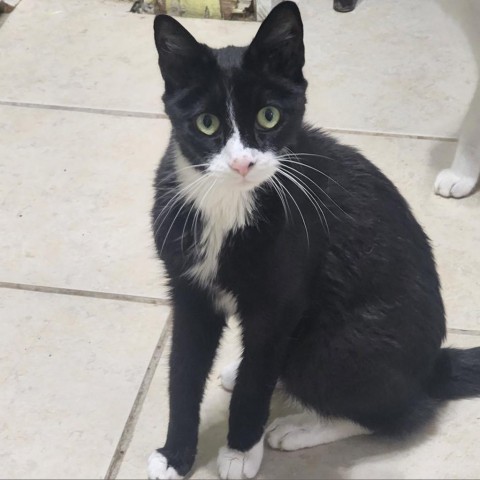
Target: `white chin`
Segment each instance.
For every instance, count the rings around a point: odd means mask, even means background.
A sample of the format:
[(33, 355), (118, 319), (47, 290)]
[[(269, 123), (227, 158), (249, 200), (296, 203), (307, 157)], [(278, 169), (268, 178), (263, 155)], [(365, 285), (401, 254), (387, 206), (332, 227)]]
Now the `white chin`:
[(235, 187), (239, 189), (239, 190), (246, 191), (254, 190), (265, 182), (271, 177), (267, 176), (263, 178), (248, 178), (248, 176), (245, 178), (240, 179), (236, 182)]
[(241, 181), (236, 185), (237, 189), (238, 189), (242, 191), (249, 191), (254, 189), (258, 187), (260, 184), (259, 182), (245, 181)]

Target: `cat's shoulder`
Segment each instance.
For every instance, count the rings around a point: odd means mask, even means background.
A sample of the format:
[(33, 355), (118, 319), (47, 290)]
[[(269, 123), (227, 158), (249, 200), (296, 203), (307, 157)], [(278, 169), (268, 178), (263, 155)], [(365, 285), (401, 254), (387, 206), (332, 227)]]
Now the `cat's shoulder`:
[(356, 148), (341, 141), (336, 138), (330, 133), (306, 123), (302, 127), (301, 137), (298, 143), (298, 147), (306, 152), (318, 155), (326, 160), (330, 159), (336, 163), (348, 164), (353, 163), (366, 166), (368, 168), (372, 165), (370, 161), (364, 157), (362, 153)]
[(302, 161), (316, 167), (321, 167), (324, 173), (330, 175), (354, 189), (358, 187), (362, 189), (364, 185), (379, 186), (384, 190), (389, 190), (397, 196), (397, 190), (392, 183), (372, 161), (365, 156), (360, 150), (337, 139), (332, 134), (305, 123), (302, 129), (302, 135), (297, 145), (298, 153), (305, 152), (302, 156)]

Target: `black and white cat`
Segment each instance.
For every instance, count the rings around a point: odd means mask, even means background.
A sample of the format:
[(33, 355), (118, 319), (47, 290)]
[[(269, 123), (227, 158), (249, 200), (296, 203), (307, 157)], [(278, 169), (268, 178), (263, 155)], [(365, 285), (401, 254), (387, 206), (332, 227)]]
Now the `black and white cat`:
[[(236, 314), (242, 329), (243, 353), (240, 364), (230, 368), (232, 392), (227, 445), (219, 451), (218, 465), (221, 478), (255, 477), (262, 462), (264, 435), (272, 448), (292, 450), (373, 432), (399, 434), (418, 428), (430, 420), (441, 400), (480, 395), (480, 348), (462, 351), (440, 348), (446, 329), (439, 282), (428, 240), (394, 185), (359, 152), (304, 124), (305, 96), (303, 26), (296, 4), (286, 1), (273, 8), (248, 48), (228, 47), (217, 51), (199, 43), (173, 18), (159, 15), (155, 20), (155, 39), (165, 85), (164, 104), (173, 127), (170, 144), (157, 172), (153, 225), (156, 247), (168, 273), (173, 311), (172, 349), (170, 359), (170, 419), (165, 446), (149, 456), (149, 478), (176, 478), (188, 474), (196, 455), (200, 408), (204, 387), (228, 316)], [(277, 381), (310, 412), (276, 420), (266, 433), (271, 396)]]

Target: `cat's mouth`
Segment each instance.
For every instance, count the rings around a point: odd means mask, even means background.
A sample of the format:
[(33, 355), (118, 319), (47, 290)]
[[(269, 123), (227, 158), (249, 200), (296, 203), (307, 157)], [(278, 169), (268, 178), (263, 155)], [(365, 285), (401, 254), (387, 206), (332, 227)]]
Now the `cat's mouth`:
[(260, 182), (254, 180), (250, 180), (246, 178), (244, 178), (240, 180), (238, 184), (238, 188), (245, 191), (253, 190), (258, 187), (259, 187), (261, 183), (258, 183)]
[(276, 169), (272, 167), (268, 168), (254, 165), (245, 174), (232, 170), (225, 172), (220, 181), (227, 187), (245, 191), (253, 190), (259, 187), (271, 178), (275, 173)]

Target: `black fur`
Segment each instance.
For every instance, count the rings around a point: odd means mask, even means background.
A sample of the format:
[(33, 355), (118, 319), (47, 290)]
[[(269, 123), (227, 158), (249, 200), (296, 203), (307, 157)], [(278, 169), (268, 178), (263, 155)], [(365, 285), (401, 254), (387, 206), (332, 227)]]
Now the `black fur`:
[[(174, 316), (170, 376), (170, 422), (165, 447), (159, 450), (180, 474), (187, 474), (194, 461), (198, 436), (199, 410), (205, 383), (227, 318), (214, 306), (215, 287), (235, 294), (243, 335), (244, 352), (230, 406), (228, 446), (245, 452), (263, 436), (272, 392), (279, 378), (293, 397), (323, 415), (345, 417), (377, 432), (407, 433), (431, 419), (440, 400), (480, 394), (480, 348), (464, 351), (440, 348), (446, 329), (439, 282), (429, 242), (398, 190), (378, 169), (354, 149), (340, 144), (324, 133), (303, 124), (306, 83), (301, 72), (304, 63), (302, 22), (296, 5), (285, 1), (273, 10), (248, 49), (230, 47), (216, 51), (197, 43), (189, 33), (169, 16), (158, 16), (155, 21), (155, 36), (161, 71), (166, 84), (164, 103), (173, 126), (171, 142), (158, 170), (155, 184), (157, 192), (152, 215), (157, 248), (168, 272)], [(325, 220), (296, 184), (279, 175), (278, 180), (289, 193), (287, 215), (278, 194), (269, 185), (257, 190), (255, 221), (225, 238), (218, 259), (218, 272), (214, 286), (203, 287), (184, 274), (197, 260), (194, 247), (202, 228), (202, 216), (194, 229), (192, 204), (173, 204), (180, 187), (175, 169), (176, 145), (193, 165), (199, 165), (225, 145), (233, 130), (227, 112), (226, 97), (230, 94), (242, 140), (253, 148), (281, 152), (285, 146), (297, 154), (300, 164), (290, 164), (297, 176), (305, 182), (322, 202)], [(282, 112), (282, 121), (273, 131), (265, 132), (255, 127), (255, 113), (266, 104), (277, 106)], [(207, 110), (221, 118), (221, 128), (212, 138), (198, 133), (193, 124), (197, 115)]]

